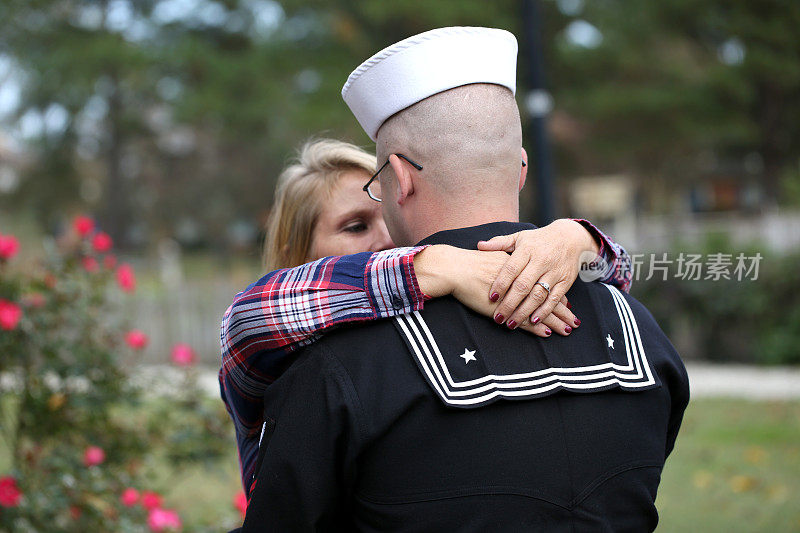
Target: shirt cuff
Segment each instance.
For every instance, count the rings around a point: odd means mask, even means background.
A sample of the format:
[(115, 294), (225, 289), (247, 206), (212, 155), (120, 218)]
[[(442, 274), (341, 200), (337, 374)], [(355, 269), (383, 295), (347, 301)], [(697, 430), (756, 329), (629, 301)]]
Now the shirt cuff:
[(625, 292), (629, 292), (632, 281), (631, 269), (629, 256), (626, 251), (622, 246), (611, 239), (589, 221), (585, 219), (571, 219), (582, 225), (593, 237), (599, 244), (598, 258), (602, 259), (601, 264), (605, 264), (605, 268), (599, 275), (599, 281), (614, 285)]
[(589, 221), (585, 219), (571, 219), (576, 222), (577, 222), (583, 226), (599, 244), (599, 250), (597, 256), (604, 257), (608, 250), (611, 250), (611, 255), (610, 259), (612, 260), (616, 259), (616, 254), (614, 254), (613, 247), (609, 238), (593, 224)]
[(364, 282), (365, 290), (376, 318), (382, 318), (401, 315), (421, 310), (427, 297), (420, 289), (414, 268), (414, 256), (428, 246), (397, 248), (374, 253), (370, 259), (364, 274)]

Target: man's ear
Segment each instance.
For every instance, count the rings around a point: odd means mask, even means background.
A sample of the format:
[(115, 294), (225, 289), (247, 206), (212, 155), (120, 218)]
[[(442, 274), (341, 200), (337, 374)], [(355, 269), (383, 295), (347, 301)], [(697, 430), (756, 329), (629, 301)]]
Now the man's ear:
[(518, 191), (521, 191), (525, 184), (528, 170), (528, 158), (526, 150), (525, 151), (524, 146), (521, 150), (521, 155), (523, 164), (520, 172), (519, 187)]
[(397, 203), (402, 205), (408, 197), (414, 194), (414, 188), (411, 171), (411, 166), (395, 155), (393, 154), (389, 156), (389, 162), (393, 170), (396, 177), (397, 187), (397, 194), (396, 199)]

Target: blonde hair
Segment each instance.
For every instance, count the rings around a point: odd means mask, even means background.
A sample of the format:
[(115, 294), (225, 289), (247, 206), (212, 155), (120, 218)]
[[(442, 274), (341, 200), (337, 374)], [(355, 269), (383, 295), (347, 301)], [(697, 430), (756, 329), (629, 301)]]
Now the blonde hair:
[(267, 224), (263, 253), (263, 260), (266, 271), (297, 266), (306, 262), (311, 248), (313, 232), (325, 200), (329, 198), (342, 173), (349, 170), (363, 170), (370, 175), (376, 168), (375, 156), (352, 144), (331, 139), (308, 140), (299, 151), (296, 160), (283, 170), (278, 179), (273, 205)]

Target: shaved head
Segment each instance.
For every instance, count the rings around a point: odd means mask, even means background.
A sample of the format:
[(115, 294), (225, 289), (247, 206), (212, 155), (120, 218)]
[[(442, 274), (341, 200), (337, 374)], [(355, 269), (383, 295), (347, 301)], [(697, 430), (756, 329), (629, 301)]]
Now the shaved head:
[(469, 84), (435, 94), (399, 112), (383, 123), (377, 134), (377, 154), (379, 162), (385, 160), (392, 154), (403, 154), (423, 166), (420, 171), (394, 157), (394, 163), (380, 174), (381, 188), (384, 192), (383, 215), (394, 242), (401, 245), (412, 244), (437, 231), (481, 224), (500, 220), (517, 221), (519, 214), (519, 190), (524, 182), (526, 169), (522, 168), (522, 137), (520, 115), (512, 92), (504, 86), (490, 84)]
[(519, 112), (512, 92), (503, 86), (489, 84), (470, 84), (438, 93), (407, 108), (388, 119), (377, 132), (377, 158), (382, 161), (392, 153), (403, 153), (423, 164), (425, 178), (442, 193), (451, 197), (474, 193), (488, 185), (508, 189), (512, 195), (517, 193), (516, 185), (519, 176), (522, 136)]

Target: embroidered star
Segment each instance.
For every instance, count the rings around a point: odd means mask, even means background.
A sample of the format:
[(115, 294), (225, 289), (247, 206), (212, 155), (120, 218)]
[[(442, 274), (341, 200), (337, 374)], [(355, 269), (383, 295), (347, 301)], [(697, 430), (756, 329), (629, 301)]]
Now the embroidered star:
[(463, 354), (458, 357), (462, 357), (465, 361), (465, 364), (467, 364), (471, 361), (476, 361), (476, 359), (474, 355), (476, 351), (471, 351), (465, 348), (465, 350), (464, 354)]
[(608, 334), (605, 340), (607, 341), (608, 345), (611, 349), (614, 349), (614, 339)]

